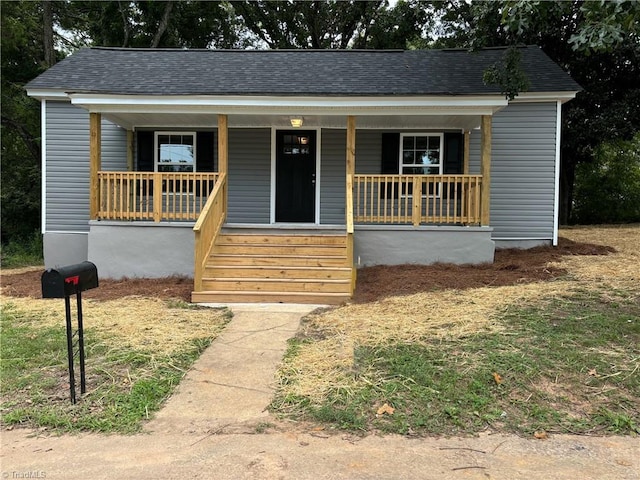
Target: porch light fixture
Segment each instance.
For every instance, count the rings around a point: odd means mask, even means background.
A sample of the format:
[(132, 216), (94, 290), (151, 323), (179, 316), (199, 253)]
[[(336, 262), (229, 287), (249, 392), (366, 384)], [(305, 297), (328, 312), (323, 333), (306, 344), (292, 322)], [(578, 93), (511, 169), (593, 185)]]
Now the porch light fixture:
[(298, 128), (302, 127), (303, 123), (303, 118), (301, 117), (290, 117), (290, 122), (292, 127), (294, 128)]

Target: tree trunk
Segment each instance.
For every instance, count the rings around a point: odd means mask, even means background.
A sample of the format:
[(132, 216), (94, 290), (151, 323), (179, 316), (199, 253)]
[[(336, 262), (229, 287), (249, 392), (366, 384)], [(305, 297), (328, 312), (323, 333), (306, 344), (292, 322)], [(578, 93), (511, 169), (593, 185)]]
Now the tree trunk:
[(56, 63), (56, 55), (54, 45), (53, 18), (53, 14), (52, 5), (50, 0), (43, 0), (42, 4), (43, 18), (43, 36), (44, 58), (45, 67), (48, 68), (52, 66)]
[(165, 9), (161, 20), (158, 26), (158, 29), (151, 44), (151, 48), (157, 48), (160, 42), (162, 36), (165, 32), (168, 25), (169, 18), (171, 10), (173, 5), (173, 1), (167, 1), (165, 5)]

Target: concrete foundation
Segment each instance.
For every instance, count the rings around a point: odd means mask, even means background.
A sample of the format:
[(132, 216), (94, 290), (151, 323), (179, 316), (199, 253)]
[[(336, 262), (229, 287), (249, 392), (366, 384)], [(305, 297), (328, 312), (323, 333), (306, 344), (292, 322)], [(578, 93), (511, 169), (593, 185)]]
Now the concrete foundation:
[(79, 263), (88, 259), (88, 233), (60, 233), (50, 232), (43, 234), (43, 252), (45, 264), (45, 268), (49, 269)]
[(358, 267), (378, 265), (425, 264), (441, 263), (474, 264), (493, 262), (495, 246), (491, 237), (492, 227), (430, 227), (388, 226), (356, 226), (354, 237), (354, 261)]
[(134, 223), (91, 221), (88, 239), (88, 259), (96, 264), (100, 278), (109, 278), (118, 279), (124, 277), (160, 278), (174, 275), (194, 277), (194, 240), (193, 223), (166, 223), (138, 222)]
[[(50, 268), (89, 260), (96, 264), (100, 278), (158, 278), (175, 275), (194, 277), (194, 236), (192, 223), (117, 222), (91, 221), (89, 234), (45, 234), (45, 267)], [(448, 263), (461, 264), (478, 264), (494, 261), (495, 243), (491, 238), (492, 229), (488, 227), (468, 227), (434, 226), (415, 228), (411, 226), (368, 226), (356, 226), (354, 237), (354, 260), (357, 266)], [(519, 248), (528, 248), (521, 243)]]
[(495, 239), (496, 249), (512, 249), (510, 248), (527, 249), (534, 248), (540, 246), (548, 246), (552, 244), (552, 240), (542, 239), (526, 239), (522, 240), (516, 239), (511, 239), (507, 240), (501, 239)]

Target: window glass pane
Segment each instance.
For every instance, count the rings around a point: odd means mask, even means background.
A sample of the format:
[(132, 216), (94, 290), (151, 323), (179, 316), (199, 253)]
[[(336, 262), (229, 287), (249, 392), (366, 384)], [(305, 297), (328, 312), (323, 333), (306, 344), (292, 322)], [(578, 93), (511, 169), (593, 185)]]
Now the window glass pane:
[(425, 173), (423, 167), (404, 167), (402, 173), (406, 175), (421, 175)]
[(403, 154), (403, 158), (402, 160), (403, 164), (413, 164), (414, 162), (414, 152), (412, 151), (404, 151)]
[(430, 163), (429, 158), (426, 151), (416, 151), (416, 164), (425, 164)]
[(439, 175), (439, 167), (428, 167), (426, 168), (425, 169), (425, 173), (428, 174), (435, 175)]
[(415, 137), (410, 136), (407, 136), (403, 137), (403, 150), (413, 150), (414, 148), (414, 139)]
[(194, 151), (194, 135), (172, 134), (165, 134), (157, 136), (158, 160), (158, 172), (193, 172), (195, 160)]
[(438, 164), (440, 163), (440, 159), (439, 152), (437, 151), (429, 151), (428, 156), (428, 161), (427, 161), (423, 163)]
[(415, 137), (415, 141), (416, 145), (415, 146), (416, 150), (426, 150), (427, 148), (427, 137), (425, 136), (417, 136), (419, 137)]
[(160, 156), (159, 161), (162, 163), (167, 163), (192, 164), (194, 159), (193, 156), (193, 146), (183, 144), (173, 143), (171, 144), (160, 144)]
[(187, 165), (179, 165), (165, 164), (161, 164), (163, 165), (158, 165), (158, 172), (175, 172), (180, 173), (184, 172), (189, 173), (193, 171), (192, 167)]
[(440, 148), (440, 137), (435, 136), (431, 136), (430, 138), (429, 136), (429, 144), (428, 148), (431, 150), (439, 150)]

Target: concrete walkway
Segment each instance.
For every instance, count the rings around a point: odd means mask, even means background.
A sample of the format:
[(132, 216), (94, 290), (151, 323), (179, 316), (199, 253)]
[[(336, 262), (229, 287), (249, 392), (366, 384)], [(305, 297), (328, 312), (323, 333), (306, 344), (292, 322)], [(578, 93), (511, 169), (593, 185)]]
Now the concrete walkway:
[(275, 373), (286, 349), (288, 340), (295, 335), (302, 317), (318, 307), (311, 305), (264, 304), (260, 305), (240, 304), (232, 306), (233, 318), (223, 332), (201, 356), (183, 380), (177, 390), (164, 407), (144, 429), (149, 432), (168, 433), (188, 433), (192, 434), (244, 432), (256, 428), (260, 423), (268, 421), (269, 415), (266, 409), (273, 397), (275, 386)]
[[(473, 438), (410, 438), (392, 435), (359, 437), (341, 433), (329, 433), (314, 425), (278, 422), (265, 412), (274, 391), (274, 373), (286, 348), (286, 340), (295, 334), (301, 317), (314, 307), (280, 306), (233, 307), (234, 317), (224, 332), (203, 354), (164, 408), (145, 428), (145, 433), (131, 436), (84, 434), (80, 435), (49, 436), (46, 432), (19, 429), (1, 432), (0, 478), (93, 479), (303, 479), (408, 479), (547, 479), (640, 480), (640, 439), (625, 437), (594, 437), (555, 435), (546, 440), (523, 439), (512, 435), (483, 435)], [(261, 427), (272, 423), (278, 426), (263, 434)]]

